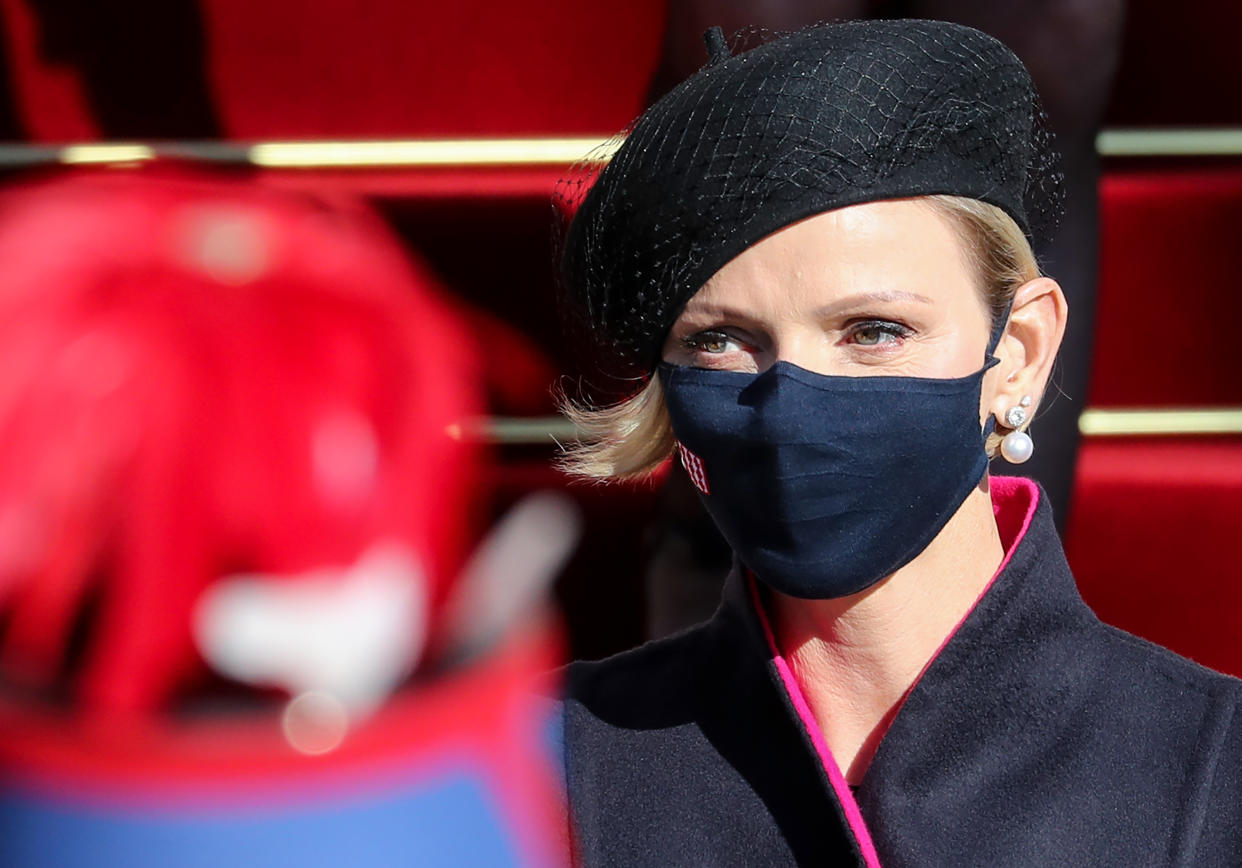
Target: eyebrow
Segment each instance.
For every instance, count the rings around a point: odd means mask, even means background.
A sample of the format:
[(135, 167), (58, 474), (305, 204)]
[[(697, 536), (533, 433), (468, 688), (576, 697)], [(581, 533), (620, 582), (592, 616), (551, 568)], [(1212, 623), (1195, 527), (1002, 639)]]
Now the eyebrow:
[[(936, 304), (933, 299), (916, 293), (902, 290), (878, 290), (859, 293), (834, 301), (815, 310), (815, 315), (820, 318), (828, 318), (843, 311), (876, 303), (907, 301), (930, 305)], [(717, 319), (727, 319), (745, 323), (755, 323), (751, 312), (733, 306), (710, 303), (696, 302), (692, 299), (683, 311), (692, 320), (707, 321)]]
[(843, 311), (873, 303), (881, 303), (903, 301), (907, 301), (930, 305), (935, 305), (934, 300), (928, 297), (917, 293), (901, 290), (879, 290), (859, 293), (832, 302), (817, 309), (816, 313), (821, 316), (830, 316)]

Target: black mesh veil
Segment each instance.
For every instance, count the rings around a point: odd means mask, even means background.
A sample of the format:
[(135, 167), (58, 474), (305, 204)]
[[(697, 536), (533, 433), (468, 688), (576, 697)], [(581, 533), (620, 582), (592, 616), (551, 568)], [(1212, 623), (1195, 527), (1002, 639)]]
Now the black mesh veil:
[(640, 377), (654, 368), (665, 335), (686, 301), (726, 262), (771, 233), (804, 217), (859, 202), (933, 194), (954, 194), (988, 201), (1009, 213), (1033, 241), (1049, 237), (1061, 212), (1061, 179), (1046, 123), (1026, 69), (1004, 44), (974, 29), (944, 22), (903, 20), (829, 23), (784, 35), (730, 57), (718, 35), (707, 40), (713, 60), (648, 109), (632, 126), (607, 163), (602, 155), (586, 159), (557, 188), (557, 211), (564, 223), (557, 252), (572, 334), (587, 339), (606, 371)]

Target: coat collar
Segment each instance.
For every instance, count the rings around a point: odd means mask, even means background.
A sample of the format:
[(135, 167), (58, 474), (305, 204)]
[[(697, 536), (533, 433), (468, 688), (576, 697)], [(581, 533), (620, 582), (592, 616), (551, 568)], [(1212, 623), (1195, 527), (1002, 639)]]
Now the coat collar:
[[(990, 485), (998, 528), (1006, 554), (998, 569), (974, 605), (927, 663), (886, 732), (856, 795), (848, 788), (792, 673), (776, 645), (752, 578), (737, 565), (726, 583), (722, 606), (714, 620), (741, 630), (748, 654), (758, 655), (820, 767), (867, 867), (881, 864), (867, 823), (883, 817), (885, 825), (907, 826), (924, 804), (930, 782), (925, 773), (930, 759), (944, 758), (935, 764), (939, 788), (969, 786), (970, 764), (951, 760), (963, 743), (978, 744), (994, 740), (994, 734), (1045, 708), (1073, 684), (1081, 666), (1064, 654), (1073, 644), (1058, 641), (1060, 635), (1095, 619), (1079, 596), (1041, 489), (1023, 478), (992, 477)], [(928, 719), (944, 721), (928, 727)]]

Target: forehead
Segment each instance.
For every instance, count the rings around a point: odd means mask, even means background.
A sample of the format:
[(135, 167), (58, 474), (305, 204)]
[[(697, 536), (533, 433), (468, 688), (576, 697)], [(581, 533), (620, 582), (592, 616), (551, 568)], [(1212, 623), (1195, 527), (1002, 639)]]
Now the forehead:
[(981, 304), (965, 248), (951, 220), (916, 198), (865, 203), (833, 210), (796, 222), (754, 244), (715, 273), (687, 307), (710, 302), (794, 305), (830, 303), (840, 297), (861, 292), (893, 294), (914, 293), (941, 305)]

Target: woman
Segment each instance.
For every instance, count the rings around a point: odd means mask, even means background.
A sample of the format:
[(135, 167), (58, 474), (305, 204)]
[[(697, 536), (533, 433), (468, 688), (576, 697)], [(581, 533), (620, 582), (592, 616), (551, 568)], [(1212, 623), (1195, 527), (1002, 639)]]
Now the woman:
[(1057, 212), (1057, 180), (1027, 73), (1005, 46), (974, 30), (938, 22), (891, 21), (817, 26), (730, 58), (718, 31), (707, 35), (712, 62), (647, 111), (581, 203), (567, 236), (563, 266), (585, 320), (629, 374), (648, 374), (636, 396), (611, 408), (573, 411), (592, 436), (568, 461), (577, 472), (598, 478), (642, 475), (676, 451), (737, 558), (718, 614), (699, 628), (605, 661), (571, 666), (563, 715), (566, 780), (579, 854), (585, 864), (1133, 865), (1231, 863), (1242, 855), (1241, 685), (1099, 623), (1078, 597), (1042, 493), (1033, 483), (986, 474), (991, 452), (1021, 463), (1034, 447), (1025, 430), (1038, 406), (1067, 318), (1062, 290), (1038, 271), (1030, 246)]

